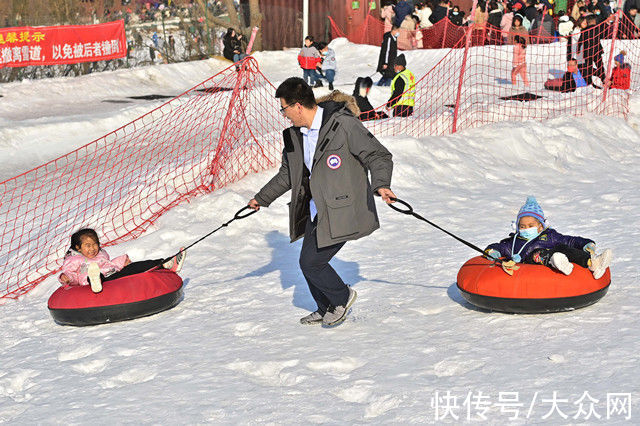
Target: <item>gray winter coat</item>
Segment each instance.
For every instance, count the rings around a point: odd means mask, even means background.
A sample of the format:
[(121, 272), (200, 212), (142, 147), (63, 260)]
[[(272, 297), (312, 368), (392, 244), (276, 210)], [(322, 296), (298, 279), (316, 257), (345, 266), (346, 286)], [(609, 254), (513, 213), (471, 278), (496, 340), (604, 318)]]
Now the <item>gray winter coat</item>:
[(326, 53), (323, 58), (322, 65), (322, 70), (337, 70), (337, 65), (335, 53), (334, 49), (328, 48)]
[[(317, 239), (319, 248), (350, 240), (359, 239), (375, 231), (379, 226), (373, 195), (380, 188), (390, 188), (393, 163), (391, 154), (362, 124), (343, 103), (331, 100), (318, 103), (324, 109), (321, 127), (314, 157), (312, 171), (308, 186), (317, 208)], [(290, 237), (292, 242), (304, 236), (306, 222), (309, 216), (308, 197), (304, 183), (304, 168), (303, 139), (299, 127), (290, 127), (283, 132), (285, 144), (281, 166), (278, 172), (254, 197), (259, 204), (266, 207), (291, 188), (291, 201), (289, 205)], [(350, 103), (354, 104), (353, 98), (338, 91), (329, 96), (350, 99)], [(371, 172), (371, 184), (367, 173)]]

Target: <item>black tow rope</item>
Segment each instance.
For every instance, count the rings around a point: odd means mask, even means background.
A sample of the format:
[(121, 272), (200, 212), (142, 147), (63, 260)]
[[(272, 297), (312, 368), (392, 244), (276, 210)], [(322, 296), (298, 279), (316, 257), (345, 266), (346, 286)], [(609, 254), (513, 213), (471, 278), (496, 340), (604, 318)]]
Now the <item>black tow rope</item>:
[(475, 245), (465, 240), (446, 230), (434, 223), (414, 212), (412, 206), (406, 202), (400, 199), (391, 197), (391, 200), (395, 201), (403, 205), (408, 208), (406, 210), (399, 208), (390, 203), (387, 205), (396, 211), (404, 214), (411, 215), (421, 220), (426, 222), (432, 226), (440, 230), (471, 248), (486, 256), (485, 252), (481, 249)]
[[(245, 218), (257, 212), (257, 210), (253, 210), (248, 206), (246, 206), (237, 211), (233, 218), (228, 221), (191, 244), (183, 249), (179, 251), (175, 254), (163, 260), (163, 263), (169, 260), (178, 255), (181, 251), (185, 251), (190, 248), (197, 244), (203, 240), (219, 230), (224, 227), (226, 227), (235, 220)], [(249, 212), (244, 214), (240, 214), (246, 210), (252, 210)]]

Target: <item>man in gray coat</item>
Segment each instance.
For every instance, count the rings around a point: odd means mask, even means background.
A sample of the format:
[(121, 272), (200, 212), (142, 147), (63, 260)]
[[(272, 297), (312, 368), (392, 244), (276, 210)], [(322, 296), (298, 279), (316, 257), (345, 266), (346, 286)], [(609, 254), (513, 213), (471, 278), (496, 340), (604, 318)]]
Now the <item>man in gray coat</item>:
[[(390, 187), (393, 164), (391, 154), (362, 124), (343, 103), (331, 100), (317, 104), (312, 89), (300, 78), (293, 77), (286, 80), (277, 88), (275, 97), (279, 98), (282, 112), (294, 125), (283, 132), (284, 144), (282, 164), (278, 172), (247, 204), (256, 211), (262, 206), (266, 207), (291, 188), (291, 202), (289, 206), (290, 234), (291, 242), (304, 237), (300, 258), (300, 267), (319, 309), (299, 320), (304, 324), (321, 323), (326, 326), (338, 325), (344, 320), (356, 297), (356, 292), (345, 284), (328, 262), (347, 241), (364, 237), (380, 227), (373, 197), (375, 191), (389, 204), (395, 196)], [(371, 172), (371, 184), (367, 173)]]

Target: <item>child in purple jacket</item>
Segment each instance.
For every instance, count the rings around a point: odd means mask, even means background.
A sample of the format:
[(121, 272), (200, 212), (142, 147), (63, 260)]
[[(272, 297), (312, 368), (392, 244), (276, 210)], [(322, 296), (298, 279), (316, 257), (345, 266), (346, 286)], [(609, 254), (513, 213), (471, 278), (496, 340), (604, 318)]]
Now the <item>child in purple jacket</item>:
[(517, 232), (497, 243), (490, 244), (485, 250), (487, 257), (497, 259), (503, 257), (509, 258), (517, 263), (540, 264), (550, 267), (568, 275), (573, 271), (574, 264), (587, 268), (592, 272), (595, 279), (601, 278), (612, 261), (612, 253), (610, 249), (604, 250), (600, 255), (596, 255), (596, 246), (593, 240), (575, 236), (564, 235), (547, 226), (543, 211), (534, 197), (529, 196), (517, 215), (516, 226)]
[(163, 268), (178, 272), (181, 268), (187, 253), (182, 249), (178, 255), (168, 260), (160, 259), (131, 262), (127, 254), (111, 259), (105, 250), (101, 248), (97, 233), (93, 229), (85, 228), (74, 233), (71, 237), (71, 246), (65, 255), (61, 273), (58, 278), (61, 284), (73, 286), (90, 284), (93, 292), (98, 293), (102, 290), (102, 282), (108, 281), (126, 276), (144, 272), (156, 268)]

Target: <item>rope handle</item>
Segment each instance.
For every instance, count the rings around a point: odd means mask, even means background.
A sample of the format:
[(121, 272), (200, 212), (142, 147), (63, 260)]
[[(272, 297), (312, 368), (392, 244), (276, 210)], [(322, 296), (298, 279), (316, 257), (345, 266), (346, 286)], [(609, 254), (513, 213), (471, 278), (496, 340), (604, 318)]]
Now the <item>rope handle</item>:
[[(238, 211), (234, 216), (233, 220), (242, 219), (247, 217), (258, 212), (247, 205), (239, 210)], [(241, 213), (245, 210), (250, 210), (248, 213), (241, 215)]]
[(388, 204), (389, 207), (398, 212), (409, 215), (413, 214), (413, 209), (411, 205), (410, 205), (406, 202), (400, 199), (392, 197), (390, 197), (391, 200), (407, 207), (407, 210), (402, 209), (397, 207), (392, 204)]

